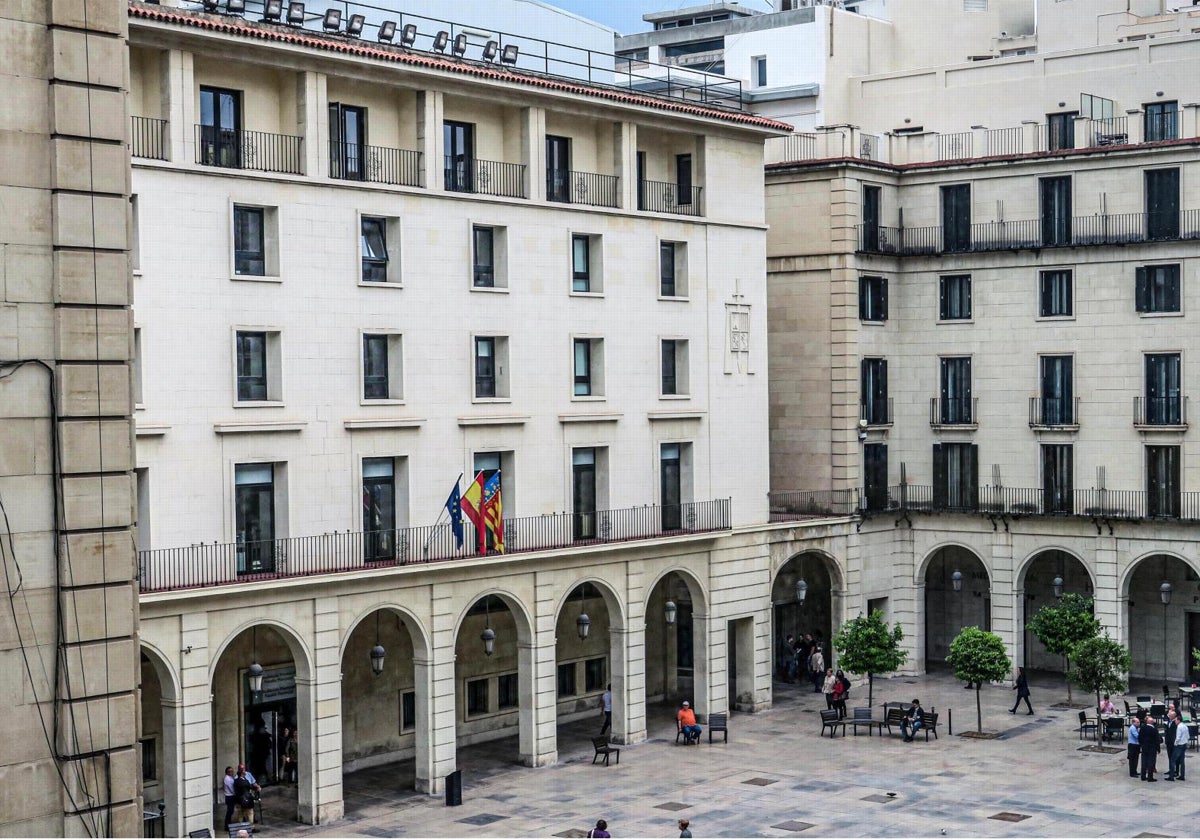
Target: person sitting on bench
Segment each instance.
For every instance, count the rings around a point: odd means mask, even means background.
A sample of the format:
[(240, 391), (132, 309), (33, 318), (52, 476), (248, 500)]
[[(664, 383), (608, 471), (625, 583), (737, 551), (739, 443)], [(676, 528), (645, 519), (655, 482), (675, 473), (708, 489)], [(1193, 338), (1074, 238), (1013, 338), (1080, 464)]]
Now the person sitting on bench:
[(924, 714), (918, 699), (913, 699), (912, 704), (901, 723), (901, 728), (905, 742), (913, 742), (915, 733), (923, 726), (923, 720)]
[(689, 701), (684, 700), (681, 705), (681, 708), (677, 715), (677, 719), (680, 727), (685, 735), (685, 739), (689, 741), (693, 740), (698, 741), (702, 731), (701, 727), (697, 723), (694, 711), (690, 707)]

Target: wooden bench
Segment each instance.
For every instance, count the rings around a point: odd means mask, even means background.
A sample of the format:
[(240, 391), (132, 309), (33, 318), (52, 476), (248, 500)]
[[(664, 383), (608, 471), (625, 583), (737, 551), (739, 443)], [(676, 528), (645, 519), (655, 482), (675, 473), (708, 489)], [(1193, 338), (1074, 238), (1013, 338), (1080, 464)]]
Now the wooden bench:
[(922, 728), (925, 734), (925, 740), (928, 741), (930, 733), (934, 735), (935, 740), (938, 739), (937, 731), (938, 719), (938, 713), (934, 712), (924, 712)]
[(604, 758), (604, 767), (609, 765), (610, 756), (615, 754), (617, 759), (617, 764), (619, 764), (620, 749), (613, 747), (608, 743), (607, 736), (602, 735), (591, 739), (595, 752), (593, 760), (593, 765), (602, 755)]
[(886, 710), (886, 716), (880, 727), (880, 732), (885, 726), (888, 730), (889, 734), (893, 734), (892, 729), (893, 726), (899, 727), (905, 719), (906, 709), (891, 707)]
[(228, 828), (228, 837), (233, 838), (237, 838), (240, 831), (245, 831), (249, 835), (253, 835), (253, 823), (249, 822), (231, 822)]
[(709, 742), (711, 744), (713, 740), (713, 736), (714, 732), (721, 732), (724, 737), (724, 743), (728, 743), (727, 713), (714, 713), (709, 716), (708, 726)]
[(881, 732), (885, 722), (873, 719), (871, 709), (866, 707), (857, 707), (852, 710), (852, 717), (848, 722), (853, 728), (856, 736), (860, 726), (866, 726), (868, 730), (869, 735), (873, 734), (872, 729), (878, 727)]
[(837, 729), (839, 726), (842, 731), (842, 736), (845, 737), (845, 731), (846, 725), (844, 721), (840, 720), (837, 710), (821, 710), (820, 715), (822, 723), (822, 727), (821, 734), (823, 735), (825, 730), (829, 729), (831, 738), (835, 737)]

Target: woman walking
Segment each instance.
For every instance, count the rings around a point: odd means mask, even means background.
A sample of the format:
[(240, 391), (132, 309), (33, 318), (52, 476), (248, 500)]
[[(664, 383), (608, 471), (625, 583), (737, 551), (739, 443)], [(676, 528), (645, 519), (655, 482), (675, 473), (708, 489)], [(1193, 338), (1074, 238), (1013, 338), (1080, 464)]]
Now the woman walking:
[(1017, 691), (1017, 697), (1013, 707), (1010, 711), (1010, 714), (1015, 714), (1022, 698), (1025, 702), (1028, 710), (1026, 715), (1033, 715), (1034, 712), (1030, 703), (1030, 693), (1026, 676), (1023, 667), (1018, 667), (1018, 672), (1015, 684), (1012, 689)]
[(827, 668), (825, 674), (822, 689), (825, 695), (827, 702), (827, 709), (835, 709), (835, 694), (839, 684), (835, 676), (832, 668)]

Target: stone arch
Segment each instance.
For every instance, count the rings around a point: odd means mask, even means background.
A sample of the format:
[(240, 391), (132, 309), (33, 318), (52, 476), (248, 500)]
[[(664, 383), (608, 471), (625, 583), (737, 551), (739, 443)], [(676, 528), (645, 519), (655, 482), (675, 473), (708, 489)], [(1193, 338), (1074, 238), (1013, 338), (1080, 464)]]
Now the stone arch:
[(983, 566), (985, 571), (988, 575), (989, 585), (991, 581), (991, 572), (980, 551), (964, 542), (956, 541), (944, 541), (937, 544), (928, 551), (917, 565), (914, 571), (914, 584), (920, 586), (924, 585), (929, 567), (935, 558), (945, 549), (959, 549), (973, 555)]
[[(164, 836), (182, 836), (184, 798), (181, 774), (183, 749), (182, 734), (182, 689), (172, 663), (159, 648), (143, 640), (140, 644), (139, 666), (142, 670), (140, 701), (142, 705), (140, 719), (144, 750), (154, 749), (154, 762), (158, 771), (153, 782), (143, 782), (143, 791), (147, 806), (152, 812), (155, 799), (162, 802)], [(157, 685), (155, 692), (146, 683), (146, 662)]]
[(162, 689), (162, 699), (166, 701), (177, 702), (182, 699), (182, 688), (174, 667), (167, 656), (154, 644), (142, 639), (140, 643), (141, 653), (151, 662)]
[(691, 571), (681, 566), (673, 566), (662, 570), (655, 576), (647, 589), (647, 606), (648, 604), (649, 596), (668, 575), (675, 574), (684, 579), (693, 598), (699, 596), (700, 605), (704, 613), (707, 614), (708, 594), (700, 579)]
[[(626, 657), (626, 609), (617, 591), (610, 582), (594, 574), (577, 577), (567, 585), (555, 605), (553, 616), (555, 630), (554, 659), (556, 670), (568, 665), (564, 680), (574, 674), (573, 693), (557, 696), (555, 704), (555, 722), (595, 718), (598, 704), (606, 691), (611, 690), (611, 730), (606, 733), (617, 743), (628, 743), (628, 665)], [(589, 633), (586, 639), (579, 638), (576, 620), (580, 606), (576, 594), (584, 586), (598, 593), (603, 605), (603, 612), (596, 608), (594, 594), (589, 612)], [(579, 734), (556, 728), (555, 737), (580, 738)]]
[[(789, 634), (800, 640), (807, 633), (818, 635), (823, 656), (830, 667), (836, 667), (832, 640), (844, 618), (844, 570), (833, 554), (817, 549), (806, 548), (792, 554), (774, 570), (771, 580), (770, 598), (772, 606), (772, 648), (775, 676), (783, 680), (791, 675), (786, 658), (781, 654), (783, 639)], [(794, 586), (802, 575), (808, 586), (804, 603), (800, 604)], [(807, 677), (803, 674), (793, 674), (802, 681)]]
[[(1157, 694), (1157, 686), (1180, 681), (1193, 682), (1200, 678), (1190, 652), (1192, 647), (1200, 646), (1200, 613), (1195, 606), (1200, 598), (1200, 569), (1195, 561), (1177, 552), (1168, 550), (1143, 553), (1124, 568), (1119, 580), (1120, 612), (1124, 622), (1124, 639), (1132, 658), (1131, 678), (1151, 680)], [(1160, 586), (1164, 579), (1173, 586), (1168, 604), (1162, 604)]]
[(410, 609), (393, 602), (379, 602), (364, 609), (349, 622), (339, 644), (339, 660), (344, 658), (350, 638), (358, 627), (376, 612), (381, 610), (396, 613), (405, 623), (413, 642), (413, 655), (429, 661), (433, 656), (432, 637), (425, 625)]
[(534, 623), (532, 614), (518, 596), (509, 590), (498, 587), (494, 587), (478, 591), (467, 597), (466, 604), (461, 608), (454, 625), (454, 636), (456, 640), (461, 633), (468, 614), (475, 604), (485, 598), (494, 596), (503, 601), (513, 615), (518, 635), (518, 642), (524, 644), (532, 644)]
[(1129, 562), (1124, 568), (1119, 576), (1118, 589), (1121, 600), (1128, 600), (1130, 596), (1130, 583), (1137, 568), (1145, 561), (1159, 557), (1164, 557), (1177, 560), (1183, 563), (1194, 573), (1200, 576), (1200, 565), (1194, 560), (1176, 551), (1164, 550), (1146, 551)]
[(836, 588), (843, 589), (846, 576), (844, 565), (834, 554), (819, 548), (814, 547), (800, 549), (789, 554), (787, 558), (781, 562), (775, 563), (771, 574), (772, 584), (779, 575), (792, 561), (805, 555), (815, 555), (823, 560), (827, 571), (832, 570), (831, 581)]
[(1035, 561), (1048, 552), (1060, 552), (1078, 563), (1086, 573), (1092, 592), (1096, 591), (1096, 578), (1095, 571), (1087, 560), (1074, 550), (1058, 545), (1041, 546), (1030, 552), (1018, 563), (1014, 577), (1014, 588), (1019, 591), (1025, 588), (1028, 573)]
[[(917, 653), (922, 671), (927, 670), (931, 663), (946, 661), (951, 641), (963, 627), (974, 626), (990, 631), (992, 619), (992, 572), (978, 551), (958, 541), (946, 541), (931, 549), (918, 565), (917, 590), (921, 595), (917, 601), (923, 613), (916, 629), (922, 637), (918, 640)], [(963, 576), (961, 589), (955, 592), (950, 578), (957, 569)]]
[[(659, 571), (646, 590), (643, 614), (645, 618), (644, 643), (644, 695), (647, 702), (669, 703), (686, 696), (702, 719), (713, 711), (722, 712), (727, 708), (710, 709), (708, 624), (709, 620), (709, 596), (699, 578), (687, 568), (672, 566)], [(686, 587), (689, 600), (685, 602), (678, 600), (678, 592), (668, 592), (668, 581), (672, 576)], [(666, 600), (676, 601), (676, 621), (672, 624), (666, 624), (664, 608)]]
[(567, 586), (556, 603), (554, 615), (558, 616), (567, 606), (571, 595), (580, 585), (591, 584), (598, 589), (613, 620), (612, 625), (613, 629), (620, 630), (626, 630), (626, 607), (613, 584), (597, 576), (591, 575), (577, 578)]
[(1050, 653), (1026, 625), (1043, 606), (1057, 604), (1053, 587), (1053, 579), (1061, 575), (1064, 582), (1063, 592), (1096, 597), (1096, 578), (1088, 563), (1074, 551), (1055, 545), (1039, 547), (1019, 562), (1015, 570), (1014, 605), (1017, 611), (1014, 642), (1014, 663), (1027, 669), (1062, 673), (1065, 664), (1063, 658)]
[(314, 659), (311, 651), (305, 642), (293, 628), (283, 622), (267, 617), (261, 617), (243, 622), (229, 633), (218, 646), (210, 662), (209, 677), (210, 686), (215, 677), (220, 661), (229, 648), (244, 632), (251, 631), (258, 627), (268, 627), (279, 633), (288, 647), (296, 667), (296, 680), (312, 680), (314, 675)]

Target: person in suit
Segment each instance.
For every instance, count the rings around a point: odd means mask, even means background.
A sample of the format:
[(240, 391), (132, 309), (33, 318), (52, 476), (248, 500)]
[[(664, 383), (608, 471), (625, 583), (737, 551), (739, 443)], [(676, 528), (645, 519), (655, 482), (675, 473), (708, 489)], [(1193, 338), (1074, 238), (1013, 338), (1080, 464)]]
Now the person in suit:
[(1009, 714), (1015, 714), (1022, 698), (1025, 702), (1028, 710), (1026, 715), (1034, 715), (1030, 701), (1030, 693), (1026, 676), (1023, 667), (1018, 667), (1018, 672), (1015, 684), (1013, 688), (1017, 693), (1016, 701)]
[(1156, 727), (1156, 720), (1151, 716), (1147, 715), (1139, 731), (1139, 741), (1141, 748), (1141, 757), (1142, 761), (1141, 776), (1142, 781), (1154, 782), (1158, 780), (1155, 777), (1157, 755), (1162, 741), (1162, 737)]
[(1163, 739), (1167, 755), (1168, 771), (1165, 780), (1174, 782), (1179, 773), (1175, 746), (1180, 726), (1180, 721), (1174, 708), (1170, 708), (1167, 713), (1168, 721)]
[(1134, 778), (1138, 777), (1138, 767), (1141, 749), (1139, 740), (1141, 719), (1137, 717), (1133, 717), (1130, 722), (1127, 735), (1127, 757), (1129, 768), (1129, 776)]

